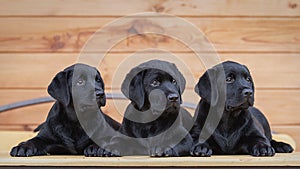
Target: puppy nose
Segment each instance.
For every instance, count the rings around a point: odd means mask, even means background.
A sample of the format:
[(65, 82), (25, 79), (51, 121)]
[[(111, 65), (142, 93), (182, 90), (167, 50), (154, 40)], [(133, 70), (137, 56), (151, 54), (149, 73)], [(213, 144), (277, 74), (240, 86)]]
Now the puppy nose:
[(250, 89), (244, 89), (243, 92), (243, 96), (248, 97), (253, 95), (253, 91)]
[(178, 101), (178, 97), (179, 98), (177, 94), (169, 94), (168, 96), (168, 100), (172, 102), (174, 102)]
[(103, 97), (104, 95), (104, 91), (100, 90), (96, 90), (96, 96), (99, 97)]

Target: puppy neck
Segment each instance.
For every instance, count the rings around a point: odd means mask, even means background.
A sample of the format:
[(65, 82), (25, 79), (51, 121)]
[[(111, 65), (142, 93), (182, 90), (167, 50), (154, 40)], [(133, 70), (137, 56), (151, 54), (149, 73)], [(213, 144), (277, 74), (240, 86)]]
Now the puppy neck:
[(226, 119), (227, 118), (235, 118), (239, 116), (240, 116), (240, 114), (245, 110), (237, 109), (239, 110), (227, 111), (225, 108), (222, 118)]
[(78, 122), (78, 120), (75, 110), (73, 106), (65, 105), (61, 103), (57, 102), (60, 107), (62, 107), (64, 108), (60, 110), (64, 110), (63, 112), (59, 112), (58, 116), (64, 116), (64, 118), (63, 119), (67, 121), (74, 122)]
[[(230, 111), (226, 110), (226, 107), (222, 108), (216, 108), (218, 109), (223, 113), (221, 114), (217, 112), (213, 112), (213, 113), (218, 114), (222, 116), (222, 118), (228, 118), (237, 117), (244, 111), (246, 110), (242, 109), (228, 110)], [(202, 110), (210, 110), (211, 106), (211, 104), (205, 100), (203, 98), (202, 100), (201, 98), (200, 103), (203, 106), (200, 106), (204, 109)], [(209, 113), (209, 111), (205, 112), (208, 113)]]
[(135, 102), (131, 102), (131, 106), (132, 104), (133, 106), (136, 110), (138, 110), (142, 112), (146, 111), (150, 109), (150, 104), (145, 104), (140, 108)]
[(170, 117), (175, 117), (175, 120), (177, 117), (180, 109), (177, 110), (179, 111), (171, 111), (168, 109), (169, 110), (159, 111), (153, 110), (150, 108), (146, 110), (141, 110), (136, 108), (133, 104), (129, 104), (126, 109), (125, 113), (124, 114), (124, 118), (125, 118), (131, 121), (139, 123), (150, 123), (154, 121), (164, 119), (168, 119), (168, 121), (171, 121)]

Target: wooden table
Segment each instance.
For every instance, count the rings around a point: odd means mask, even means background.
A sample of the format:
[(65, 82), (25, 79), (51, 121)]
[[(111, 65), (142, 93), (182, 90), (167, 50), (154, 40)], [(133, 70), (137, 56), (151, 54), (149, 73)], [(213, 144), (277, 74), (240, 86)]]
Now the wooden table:
[[(11, 147), (36, 135), (36, 133), (31, 132), (9, 131), (0, 131), (0, 168), (25, 168), (32, 169), (34, 165), (44, 168), (97, 168), (101, 167), (104, 168), (118, 167), (125, 168), (152, 168), (156, 167), (158, 168), (167, 167), (175, 169), (176, 168), (193, 168), (197, 167), (208, 168), (222, 168), (226, 167), (233, 168), (247, 167), (248, 168), (270, 168), (295, 167), (300, 166), (300, 152), (297, 152), (289, 154), (277, 154), (273, 157), (253, 157), (245, 155), (246, 156), (223, 156), (201, 157), (157, 158), (153, 158), (142, 156), (130, 156), (113, 158), (105, 157), (65, 156), (49, 156), (27, 157), (10, 157), (9, 154)], [(292, 144), (295, 149), (296, 146), (292, 138), (287, 135), (274, 134), (274, 139), (284, 141)]]
[(110, 167), (116, 167), (128, 168), (132, 167), (141, 168), (151, 168), (156, 167), (163, 168), (161, 167), (184, 168), (191, 167), (218, 168), (231, 167), (229, 168), (239, 167), (258, 168), (263, 167), (267, 168), (284, 167), (290, 168), (300, 166), (300, 152), (289, 154), (277, 154), (273, 157), (253, 157), (245, 155), (246, 156), (223, 156), (201, 157), (179, 157), (157, 158), (153, 158), (142, 156), (136, 156), (114, 157), (113, 158), (107, 157), (94, 157), (72, 156), (49, 156), (27, 157), (10, 157), (7, 152), (0, 152), (0, 168), (6, 167), (21, 168), (32, 168), (32, 166), (37, 166), (45, 168), (58, 168), (62, 167), (67, 168), (74, 168), (76, 165), (76, 168), (95, 168), (101, 167), (105, 168)]

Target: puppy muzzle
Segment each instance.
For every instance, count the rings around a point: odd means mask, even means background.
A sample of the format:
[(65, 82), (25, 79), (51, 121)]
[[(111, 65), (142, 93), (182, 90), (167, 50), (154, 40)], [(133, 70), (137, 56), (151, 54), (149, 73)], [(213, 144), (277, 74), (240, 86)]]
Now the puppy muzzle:
[(253, 101), (251, 101), (251, 98), (246, 98), (245, 97), (244, 102), (241, 103), (236, 105), (232, 105), (228, 103), (226, 103), (225, 111), (226, 110), (228, 112), (230, 112), (238, 110), (243, 110), (247, 109), (251, 106), (253, 106)]

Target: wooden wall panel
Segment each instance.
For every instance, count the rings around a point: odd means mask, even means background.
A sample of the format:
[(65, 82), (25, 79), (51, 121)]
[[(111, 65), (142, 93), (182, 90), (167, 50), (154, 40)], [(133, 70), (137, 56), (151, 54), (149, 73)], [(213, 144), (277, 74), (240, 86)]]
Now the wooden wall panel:
[(1, 16), (73, 16), (122, 16), (134, 13), (145, 12), (160, 12), (182, 16), (267, 16), (288, 16), (286, 17), (295, 16), (299, 16), (300, 11), (299, 7), (300, 3), (296, 0), (274, 0), (270, 1), (252, 0), (245, 0), (241, 1), (237, 0), (168, 0), (163, 1), (159, 0), (146, 0), (148, 1), (132, 0), (127, 1), (119, 0), (114, 0), (113, 2), (110, 0), (95, 0), (91, 1), (79, 0), (63, 1), (65, 0), (45, 0), (41, 1), (31, 0), (19, 0), (15, 1), (7, 0), (1, 0), (0, 13)]
[[(12, 17), (0, 19), (0, 44), (0, 52), (79, 52), (90, 37), (99, 29), (109, 22), (115, 19), (110, 17), (104, 18), (75, 18), (61, 17), (57, 18), (53, 17), (36, 17), (32, 18)], [(247, 18), (243, 19), (235, 18), (196, 18), (190, 17), (185, 19), (198, 27), (213, 44), (218, 52), (292, 52), (300, 52), (300, 42), (299, 38), (300, 26), (300, 18), (281, 18), (261, 19)], [(116, 27), (98, 36), (101, 41), (97, 40), (93, 46), (87, 52), (95, 52), (108, 51), (100, 46), (104, 46), (117, 36), (124, 35), (125, 38), (131, 31), (142, 32), (152, 29), (163, 32), (173, 31), (183, 23), (168, 22), (168, 18), (160, 18), (152, 22), (151, 18), (137, 18), (128, 24), (120, 24)], [(124, 40), (115, 46), (111, 51), (120, 52), (135, 51), (151, 47), (156, 48), (165, 49), (169, 51), (191, 51), (183, 44), (166, 36), (150, 35), (139, 35)], [(195, 35), (188, 31), (181, 31), (181, 37), (185, 38), (193, 42)], [(202, 51), (211, 51), (205, 45)], [(163, 28), (159, 25), (168, 23), (167, 27)], [(179, 29), (188, 29), (189, 25), (185, 28)]]
[[(66, 54), (57, 53), (53, 54), (47, 54), (43, 53), (39, 54), (2, 54), (0, 56), (0, 76), (2, 77), (0, 80), (0, 88), (46, 88), (56, 74), (60, 71), (74, 63), (76, 63), (79, 58), (79, 54), (76, 53)], [(251, 72), (256, 86), (256, 88), (279, 88), (290, 89), (299, 88), (300, 84), (300, 59), (299, 54), (292, 54), (288, 53), (280, 54), (256, 53), (252, 54), (242, 53), (221, 53), (220, 58), (222, 61), (231, 60), (247, 65)], [(132, 53), (114, 53), (106, 55), (98, 67), (105, 81), (107, 87), (119, 88), (124, 77), (131, 67), (125, 62)], [(174, 58), (170, 62), (175, 62), (186, 65), (180, 66), (188, 82), (187, 88), (193, 88), (196, 82), (206, 69), (197, 56), (191, 53), (172, 53), (177, 57), (165, 57), (165, 54), (155, 53), (144, 53), (131, 57), (133, 58), (145, 56), (151, 58), (151, 57)], [(85, 63), (92, 63), (97, 67), (100, 60), (98, 56), (100, 54), (88, 54), (80, 58)], [(122, 78), (116, 79), (118, 73), (122, 73)], [(211, 54), (203, 54), (203, 57), (211, 57)], [(138, 60), (131, 63), (134, 66), (138, 64)], [(114, 85), (112, 87), (112, 81)]]

